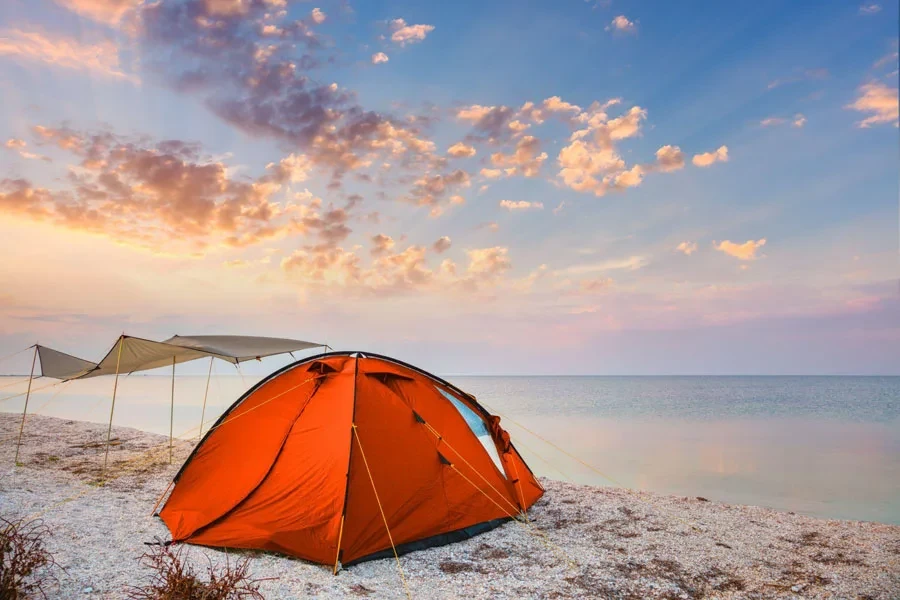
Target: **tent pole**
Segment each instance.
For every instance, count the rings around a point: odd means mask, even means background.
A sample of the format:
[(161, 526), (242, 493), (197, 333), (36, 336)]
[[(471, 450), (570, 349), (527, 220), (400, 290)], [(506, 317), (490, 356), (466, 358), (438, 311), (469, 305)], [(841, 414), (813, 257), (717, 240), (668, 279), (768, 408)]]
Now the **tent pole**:
[(38, 345), (35, 343), (34, 350), (33, 359), (31, 367), (23, 412), (17, 444), (14, 462), (15, 467), (19, 465), (18, 458), (26, 417), (27, 410), (33, 378), (35, 365), (38, 352)]
[(113, 418), (116, 395), (122, 348), (124, 341), (124, 335), (120, 335), (118, 344), (116, 370), (115, 375), (109, 423), (106, 444), (105, 454), (103, 466), (101, 473), (101, 481), (104, 480), (106, 468), (107, 468)]
[(201, 414), (200, 425), (199, 430), (198, 439), (202, 439), (202, 431), (205, 415), (205, 409), (207, 402), (208, 393), (212, 368), (214, 359), (211, 355), (210, 361), (203, 402)]
[(173, 433), (174, 411), (174, 402), (175, 380), (175, 373), (176, 357), (173, 355), (172, 364), (171, 396), (170, 409), (170, 438), (169, 451), (170, 465), (173, 460)]

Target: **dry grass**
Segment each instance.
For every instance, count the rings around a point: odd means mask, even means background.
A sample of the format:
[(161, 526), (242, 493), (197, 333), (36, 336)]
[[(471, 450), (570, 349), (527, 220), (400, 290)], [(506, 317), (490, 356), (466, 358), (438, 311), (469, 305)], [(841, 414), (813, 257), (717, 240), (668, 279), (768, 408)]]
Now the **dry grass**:
[(46, 588), (50, 585), (58, 582), (52, 571), (58, 566), (53, 557), (44, 546), (44, 540), (50, 533), (50, 529), (39, 520), (25, 521), (10, 521), (0, 517), (0, 600), (15, 600), (38, 597), (47, 598)]
[(180, 551), (173, 551), (167, 546), (155, 546), (141, 557), (141, 562), (152, 570), (150, 581), (143, 586), (129, 587), (126, 592), (129, 600), (264, 600), (259, 590), (260, 580), (250, 578), (249, 570), (250, 559), (245, 557), (232, 566), (228, 561), (223, 568), (215, 568), (210, 561), (205, 578), (201, 579), (192, 566), (184, 561)]

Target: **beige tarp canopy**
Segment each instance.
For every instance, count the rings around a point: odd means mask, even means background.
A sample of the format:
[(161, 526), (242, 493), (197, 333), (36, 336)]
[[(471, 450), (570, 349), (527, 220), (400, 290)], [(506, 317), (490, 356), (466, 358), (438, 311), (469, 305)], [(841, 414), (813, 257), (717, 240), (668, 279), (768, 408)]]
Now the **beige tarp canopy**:
[(208, 335), (198, 336), (176, 336), (164, 341), (165, 343), (198, 350), (236, 364), (240, 362), (259, 359), (264, 357), (325, 346), (324, 344), (291, 339), (266, 337), (244, 336)]
[(175, 336), (163, 342), (159, 342), (131, 336), (122, 335), (99, 363), (94, 363), (42, 346), (38, 346), (43, 376), (64, 380), (88, 378), (104, 375), (124, 374), (157, 368), (208, 357), (216, 358), (235, 364), (264, 357), (325, 346), (324, 344), (291, 339), (249, 336)]
[(64, 380), (75, 378), (88, 372), (96, 368), (98, 364), (40, 345), (36, 345), (36, 349), (41, 368), (41, 375), (45, 377)]
[(17, 464), (36, 360), (40, 358), (41, 376), (67, 381), (104, 375), (116, 375), (116, 380), (113, 389), (103, 473), (106, 469), (118, 380), (118, 375), (168, 366), (172, 366), (172, 383), (170, 405), (170, 462), (172, 457), (175, 384), (175, 364), (208, 357), (211, 358), (204, 397), (199, 430), (202, 435), (210, 375), (212, 371), (212, 359), (217, 358), (237, 365), (241, 362), (318, 347), (329, 348), (325, 344), (282, 338), (214, 335), (206, 336), (175, 336), (163, 342), (159, 342), (121, 334), (114, 345), (98, 364), (40, 345), (34, 345), (34, 354), (16, 450)]

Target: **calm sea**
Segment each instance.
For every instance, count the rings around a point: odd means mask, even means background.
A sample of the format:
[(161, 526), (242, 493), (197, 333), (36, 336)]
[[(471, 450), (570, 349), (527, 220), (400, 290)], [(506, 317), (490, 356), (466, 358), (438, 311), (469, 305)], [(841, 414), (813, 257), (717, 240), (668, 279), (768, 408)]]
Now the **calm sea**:
[[(472, 394), (498, 415), (534, 471), (542, 476), (598, 485), (611, 485), (789, 510), (824, 517), (869, 520), (900, 524), (900, 377), (450, 377), (451, 381)], [(120, 379), (115, 424), (168, 434), (170, 380), (164, 376), (135, 375)], [(56, 417), (103, 422), (108, 420), (112, 378), (100, 378), (66, 384), (33, 394), (28, 411)], [(197, 435), (206, 377), (184, 376), (176, 380), (175, 433), (187, 438)], [(258, 378), (229, 376), (215, 376), (210, 387), (206, 419), (211, 421)], [(13, 379), (1, 378), (0, 399), (24, 389), (24, 385), (10, 385)], [(21, 398), (0, 402), (3, 411), (22, 411)], [(577, 456), (597, 469), (591, 470), (561, 453), (546, 441)], [(539, 434), (543, 440), (524, 430), (521, 425)], [(38, 379), (36, 388), (49, 384)]]

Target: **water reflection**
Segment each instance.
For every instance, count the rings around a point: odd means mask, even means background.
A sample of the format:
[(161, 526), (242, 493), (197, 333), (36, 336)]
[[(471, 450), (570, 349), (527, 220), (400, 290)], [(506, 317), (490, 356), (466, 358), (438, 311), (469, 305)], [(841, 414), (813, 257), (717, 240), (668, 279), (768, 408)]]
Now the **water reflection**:
[[(537, 475), (597, 485), (613, 485), (610, 481), (569, 458), (512, 424), (510, 417), (593, 465), (619, 485), (637, 489), (773, 507), (819, 516), (900, 523), (900, 421), (895, 400), (900, 396), (900, 378), (459, 378), (457, 382), (507, 418), (501, 421)], [(136, 375), (120, 379), (115, 424), (168, 435), (170, 380), (164, 376)], [(37, 391), (31, 400), (28, 411), (63, 418), (105, 423), (109, 416), (112, 378), (99, 378), (69, 383), (57, 396), (58, 387)], [(185, 438), (198, 437), (205, 377), (179, 376), (175, 392), (175, 433)], [(206, 413), (207, 427), (258, 378), (221, 376), (212, 379)], [(0, 411), (21, 412), (23, 398), (0, 402)], [(1, 398), (25, 390), (4, 377)], [(50, 383), (38, 380), (37, 389)]]
[(575, 481), (596, 485), (622, 485), (630, 488), (766, 506), (834, 518), (849, 518), (898, 523), (900, 519), (900, 458), (897, 428), (875, 423), (844, 423), (822, 420), (798, 419), (683, 420), (609, 419), (590, 417), (543, 416), (539, 419), (523, 417), (519, 422), (591, 464), (613, 480), (607, 479), (570, 459), (506, 421), (517, 443), (531, 466), (539, 475), (560, 478), (558, 467)]

